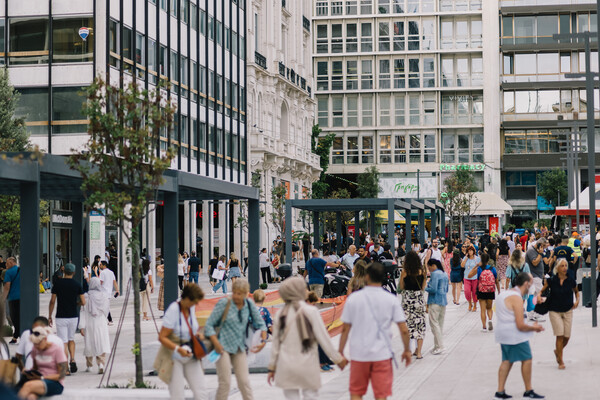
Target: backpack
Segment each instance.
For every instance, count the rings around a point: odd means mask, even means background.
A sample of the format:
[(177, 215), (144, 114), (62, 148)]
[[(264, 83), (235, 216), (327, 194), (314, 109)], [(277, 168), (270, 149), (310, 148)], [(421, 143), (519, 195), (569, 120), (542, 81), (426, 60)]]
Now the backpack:
[(147, 288), (147, 283), (144, 276), (143, 275), (140, 277), (139, 286), (139, 291), (142, 292), (146, 290)]
[(487, 268), (482, 271), (482, 272), (479, 278), (478, 288), (479, 292), (484, 293), (491, 293), (495, 291), (495, 278), (491, 269)]
[(512, 288), (516, 287), (516, 280), (517, 276), (521, 271), (522, 273), (522, 269), (520, 270), (516, 270), (514, 267), (510, 266), (511, 270), (512, 268), (511, 286)]

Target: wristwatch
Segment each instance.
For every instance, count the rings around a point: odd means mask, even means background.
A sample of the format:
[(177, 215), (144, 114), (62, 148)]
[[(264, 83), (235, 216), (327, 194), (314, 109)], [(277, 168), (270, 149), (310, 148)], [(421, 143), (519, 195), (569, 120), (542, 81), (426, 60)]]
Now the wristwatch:
[(263, 344), (265, 344), (267, 342), (266, 339), (261, 339), (260, 343)]

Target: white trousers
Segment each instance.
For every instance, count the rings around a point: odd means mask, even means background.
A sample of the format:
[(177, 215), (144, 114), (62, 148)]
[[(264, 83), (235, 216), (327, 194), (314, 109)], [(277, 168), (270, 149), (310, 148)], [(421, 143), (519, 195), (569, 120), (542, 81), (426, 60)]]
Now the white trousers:
[(286, 400), (318, 400), (318, 390), (305, 389), (299, 390), (301, 389), (284, 389), (284, 396)]
[(208, 398), (205, 387), (204, 376), (200, 361), (192, 360), (185, 364), (175, 361), (173, 367), (173, 371), (171, 381), (169, 385), (169, 391), (171, 400), (184, 400), (185, 396), (184, 392), (186, 381), (192, 392), (193, 392), (194, 400), (205, 400)]

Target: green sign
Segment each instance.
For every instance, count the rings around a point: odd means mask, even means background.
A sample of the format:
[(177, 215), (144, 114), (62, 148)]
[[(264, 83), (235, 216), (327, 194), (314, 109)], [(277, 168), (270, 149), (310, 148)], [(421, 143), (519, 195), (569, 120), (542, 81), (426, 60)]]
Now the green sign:
[(94, 221), (90, 222), (90, 240), (100, 240), (100, 230), (101, 226), (100, 225), (100, 221)]
[(479, 171), (483, 171), (485, 167), (485, 165), (483, 164), (440, 164), (440, 171), (451, 171), (462, 170)]

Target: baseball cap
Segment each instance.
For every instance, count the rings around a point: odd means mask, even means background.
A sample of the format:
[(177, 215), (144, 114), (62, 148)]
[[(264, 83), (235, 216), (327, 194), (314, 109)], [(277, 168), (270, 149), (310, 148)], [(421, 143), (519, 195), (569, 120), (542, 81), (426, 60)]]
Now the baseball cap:
[(67, 263), (64, 268), (64, 272), (69, 275), (73, 274), (75, 271), (75, 265), (71, 263)]

